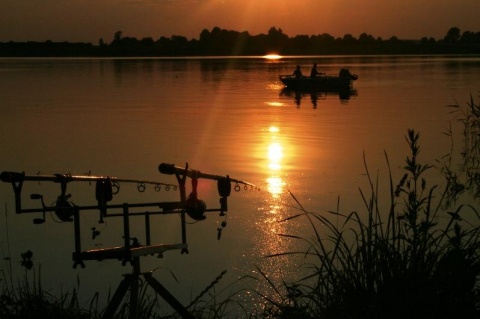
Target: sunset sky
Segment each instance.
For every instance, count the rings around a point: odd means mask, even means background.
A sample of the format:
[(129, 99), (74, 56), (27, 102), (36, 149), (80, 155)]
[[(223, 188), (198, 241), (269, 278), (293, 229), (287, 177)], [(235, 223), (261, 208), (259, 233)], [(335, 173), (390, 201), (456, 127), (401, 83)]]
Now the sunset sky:
[(462, 31), (480, 32), (480, 0), (0, 0), (0, 42), (13, 41), (61, 41), (98, 43), (100, 38), (109, 43), (116, 31), (123, 31), (123, 35), (139, 38), (151, 37), (155, 40), (162, 36), (179, 35), (198, 39), (200, 32), (204, 29), (210, 30), (216, 26), (226, 30), (247, 31), (252, 35), (268, 32), (271, 27), (281, 28), (286, 35), (293, 36), (300, 34), (313, 35), (327, 33), (335, 37), (351, 34), (356, 37), (365, 32), (375, 37), (389, 38), (393, 36), (403, 39), (419, 39), (424, 36), (441, 39), (451, 27), (458, 27)]

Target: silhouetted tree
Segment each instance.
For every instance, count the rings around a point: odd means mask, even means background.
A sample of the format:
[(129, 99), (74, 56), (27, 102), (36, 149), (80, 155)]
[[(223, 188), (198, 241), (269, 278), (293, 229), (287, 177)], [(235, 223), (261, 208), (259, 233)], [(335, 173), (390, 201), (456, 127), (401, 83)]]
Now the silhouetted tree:
[(286, 45), (288, 40), (288, 36), (283, 33), (282, 29), (276, 29), (275, 27), (271, 27), (268, 32), (268, 43), (269, 49), (275, 51), (280, 52)]
[(322, 34), (318, 36), (318, 37), (320, 41), (324, 44), (328, 44), (330, 45), (334, 43), (335, 38), (329, 34), (325, 33)]
[(362, 33), (359, 37), (359, 42), (363, 44), (372, 44), (376, 42), (374, 37), (365, 33)]
[(474, 43), (476, 39), (475, 38), (475, 33), (469, 31), (465, 31), (462, 35), (459, 40), (459, 42), (464, 43)]
[(393, 37), (390, 37), (388, 41), (394, 43), (399, 42), (399, 39), (395, 36), (391, 36)]
[(201, 33), (200, 32), (199, 40), (202, 44), (207, 45), (209, 45), (211, 42), (211, 34), (209, 30), (207, 29), (203, 29)]
[(307, 50), (310, 46), (310, 39), (308, 35), (298, 35), (289, 41), (290, 43), (290, 48), (292, 51), (292, 55), (294, 51), (295, 52), (299, 52), (298, 51), (303, 49), (306, 53), (304, 54), (311, 54), (313, 53)]
[(152, 46), (154, 44), (154, 40), (150, 37), (145, 37), (147, 38), (142, 38), (140, 41), (140, 45), (145, 46)]
[(444, 42), (449, 43), (454, 43), (458, 42), (461, 36), (460, 29), (456, 27), (451, 27), (445, 36), (444, 38)]
[(121, 40), (123, 32), (122, 31), (118, 31), (114, 33), (114, 37), (113, 42), (119, 42)]
[(342, 39), (345, 44), (353, 44), (357, 41), (355, 37), (353, 35), (349, 34), (345, 34)]

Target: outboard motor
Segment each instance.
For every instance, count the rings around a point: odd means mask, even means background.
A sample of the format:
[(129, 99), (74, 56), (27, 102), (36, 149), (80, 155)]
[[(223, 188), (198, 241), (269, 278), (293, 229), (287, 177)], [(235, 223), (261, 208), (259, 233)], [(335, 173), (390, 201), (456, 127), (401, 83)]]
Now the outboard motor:
[(354, 74), (351, 74), (348, 69), (344, 68), (342, 68), (339, 73), (339, 77), (344, 78), (348, 78), (352, 80), (357, 80), (358, 78), (358, 76)]

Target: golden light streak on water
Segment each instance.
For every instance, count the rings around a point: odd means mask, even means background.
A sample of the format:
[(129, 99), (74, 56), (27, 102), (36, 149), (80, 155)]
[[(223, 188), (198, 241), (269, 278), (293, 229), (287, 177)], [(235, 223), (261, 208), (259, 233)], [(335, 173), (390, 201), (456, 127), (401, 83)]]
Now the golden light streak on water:
[(278, 133), (280, 131), (278, 127), (274, 126), (272, 126), (269, 128), (269, 132), (272, 133)]
[(267, 180), (268, 186), (268, 190), (271, 194), (276, 195), (278, 195), (282, 193), (283, 191), (283, 186), (284, 184), (281, 178), (277, 177), (269, 177)]
[[(266, 104), (270, 106), (279, 107), (284, 106), (285, 104), (281, 102), (267, 102)], [(278, 88), (277, 89), (278, 91)]]
[(270, 141), (268, 145), (267, 156), (268, 162), (269, 176), (267, 179), (268, 191), (276, 198), (283, 193), (283, 187), (285, 183), (281, 177), (282, 167), (282, 161), (284, 157), (284, 149), (281, 143), (279, 136), (280, 131), (279, 127), (275, 126), (271, 126), (267, 129), (270, 134)]
[(283, 152), (282, 147), (278, 142), (273, 142), (269, 147), (269, 156), (268, 154), (269, 162), (269, 168), (274, 171), (280, 171), (281, 169), (281, 161), (283, 156)]

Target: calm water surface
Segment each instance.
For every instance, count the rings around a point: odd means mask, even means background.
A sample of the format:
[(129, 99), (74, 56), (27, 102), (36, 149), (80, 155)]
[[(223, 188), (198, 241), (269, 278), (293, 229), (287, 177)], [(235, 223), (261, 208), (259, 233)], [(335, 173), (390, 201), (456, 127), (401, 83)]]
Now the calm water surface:
[[(453, 119), (446, 106), (457, 102), (462, 105), (479, 91), (480, 56), (440, 57), (421, 56), (333, 57), (299, 57), (271, 61), (261, 58), (225, 59), (0, 59), (0, 121), (1, 171), (24, 171), (28, 174), (85, 173), (175, 183), (173, 177), (159, 174), (157, 166), (164, 162), (183, 166), (187, 161), (191, 168), (207, 173), (226, 175), (258, 185), (262, 191), (243, 190), (233, 193), (229, 200), (228, 225), (222, 232), (222, 239), (217, 241), (217, 229), (224, 219), (213, 212), (205, 221), (188, 225), (189, 256), (175, 251), (167, 252), (162, 260), (152, 257), (142, 259), (142, 269), (156, 269), (155, 276), (186, 304), (198, 294), (224, 269), (228, 270), (225, 284), (245, 274), (255, 274), (255, 264), (275, 278), (296, 274), (296, 264), (282, 259), (282, 271), (278, 260), (266, 259), (265, 255), (298, 249), (294, 243), (276, 234), (308, 235), (309, 227), (303, 222), (278, 223), (282, 219), (298, 213), (289, 190), (307, 210), (323, 213), (336, 210), (339, 199), (341, 212), (365, 212), (358, 190), (367, 188), (363, 155), (372, 175), (386, 181), (388, 174), (384, 152), (388, 154), (394, 178), (399, 179), (403, 174), (400, 168), (408, 151), (404, 137), (409, 127), (421, 132), (422, 159), (431, 163), (449, 151), (450, 142), (443, 133)], [(70, 223), (56, 223), (49, 215), (44, 225), (33, 225), (33, 215), (15, 215), (12, 187), (2, 182), (0, 186), (0, 202), (5, 208), (1, 218), (0, 245), (2, 257), (11, 257), (15, 274), (22, 274), (19, 264), (22, 251), (33, 250), (36, 268), (40, 267), (45, 286), (56, 291), (71, 289), (79, 275), (82, 295), (89, 298), (97, 290), (106, 298), (107, 289), (115, 289), (123, 274), (131, 270), (116, 261), (88, 262), (85, 269), (72, 269), (73, 227)], [(346, 98), (334, 93), (323, 93), (316, 96), (283, 92), (277, 75), (291, 73), (297, 64), (302, 65), (306, 74), (315, 60), (323, 72), (336, 74), (342, 66), (359, 75), (352, 95)], [(106, 224), (99, 225), (97, 213), (86, 213), (82, 218), (82, 242), (85, 249), (122, 245), (121, 220), (109, 219)], [(178, 193), (148, 189), (140, 194), (134, 185), (126, 184), (115, 199), (118, 203), (166, 200), (177, 200)], [(152, 235), (156, 243), (176, 243), (180, 241), (179, 216), (159, 217)], [(49, 205), (59, 194), (59, 185), (30, 183), (24, 186), (25, 206), (39, 207), (27, 197), (32, 192), (43, 193)], [(95, 202), (93, 186), (72, 184), (68, 189), (75, 204), (84, 205)], [(200, 180), (199, 196), (211, 208), (218, 207), (216, 185), (208, 180)], [(100, 236), (91, 239), (91, 227), (101, 230)], [(143, 231), (139, 225), (132, 234), (142, 239)], [(8, 260), (0, 268), (8, 271)], [(180, 283), (175, 282), (169, 271), (173, 272)]]

